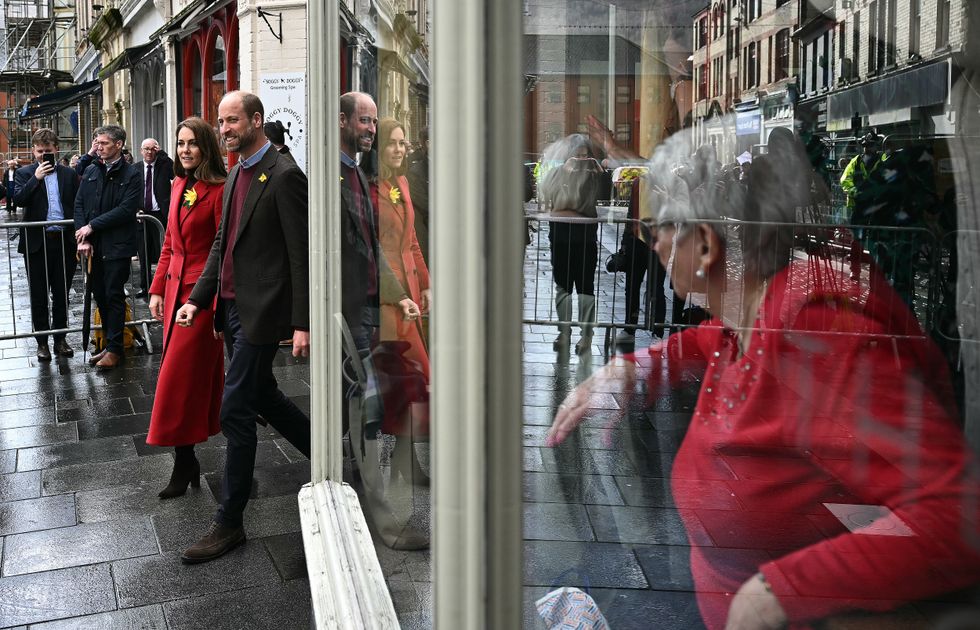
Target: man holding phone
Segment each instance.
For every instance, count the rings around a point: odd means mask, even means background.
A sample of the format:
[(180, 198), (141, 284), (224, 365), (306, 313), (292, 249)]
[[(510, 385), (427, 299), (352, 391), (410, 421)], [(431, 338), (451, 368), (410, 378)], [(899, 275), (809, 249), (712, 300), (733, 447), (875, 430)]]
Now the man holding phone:
[[(22, 229), (18, 251), (24, 254), (29, 286), (33, 329), (37, 331), (63, 329), (67, 327), (68, 293), (76, 268), (74, 231), (63, 226), (52, 225), (47, 227)], [(15, 204), (25, 208), (23, 221), (56, 221), (73, 218), (75, 197), (78, 190), (78, 178), (72, 169), (55, 164), (59, 141), (54, 130), (44, 128), (35, 132), (32, 139), (35, 162), (17, 170), (15, 177), (15, 191), (11, 192)], [(54, 353), (70, 358), (74, 354), (63, 334), (54, 334)], [(39, 361), (51, 361), (47, 335), (37, 335)], [(48, 298), (49, 291), (52, 303), (51, 316), (49, 321)]]

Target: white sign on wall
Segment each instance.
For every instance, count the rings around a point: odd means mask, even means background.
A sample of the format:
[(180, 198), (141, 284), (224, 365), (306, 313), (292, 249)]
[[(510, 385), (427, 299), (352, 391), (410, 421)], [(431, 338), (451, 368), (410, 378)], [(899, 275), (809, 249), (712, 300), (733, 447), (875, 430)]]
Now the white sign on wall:
[(266, 122), (280, 121), (285, 129), (285, 143), (289, 148), (298, 166), (306, 173), (307, 155), (307, 125), (305, 72), (267, 74), (260, 77), (259, 94), (264, 106)]

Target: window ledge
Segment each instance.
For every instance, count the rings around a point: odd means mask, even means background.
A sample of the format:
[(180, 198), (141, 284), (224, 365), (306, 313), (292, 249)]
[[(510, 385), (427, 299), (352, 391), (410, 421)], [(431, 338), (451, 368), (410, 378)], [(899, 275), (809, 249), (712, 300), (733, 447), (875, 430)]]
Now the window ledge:
[(298, 497), (306, 559), (315, 618), (315, 627), (325, 629), (399, 629), (399, 623), (356, 492), (349, 485), (331, 481), (303, 485)]

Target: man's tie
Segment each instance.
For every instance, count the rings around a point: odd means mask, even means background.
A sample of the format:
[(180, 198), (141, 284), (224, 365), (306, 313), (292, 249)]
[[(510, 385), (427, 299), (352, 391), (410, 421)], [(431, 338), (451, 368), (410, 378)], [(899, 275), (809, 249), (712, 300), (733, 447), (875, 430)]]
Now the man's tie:
[(144, 212), (149, 212), (153, 211), (152, 180), (152, 164), (147, 165), (145, 180), (144, 203)]

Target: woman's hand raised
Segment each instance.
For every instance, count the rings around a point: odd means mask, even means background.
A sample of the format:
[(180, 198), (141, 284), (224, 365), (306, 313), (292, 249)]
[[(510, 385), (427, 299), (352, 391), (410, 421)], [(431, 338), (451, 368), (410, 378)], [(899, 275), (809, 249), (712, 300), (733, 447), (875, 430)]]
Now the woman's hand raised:
[(553, 447), (559, 444), (580, 425), (589, 409), (592, 395), (598, 393), (624, 392), (632, 395), (634, 389), (636, 374), (636, 367), (634, 361), (621, 357), (613, 357), (610, 362), (570, 392), (560, 406), (545, 441), (546, 446)]

